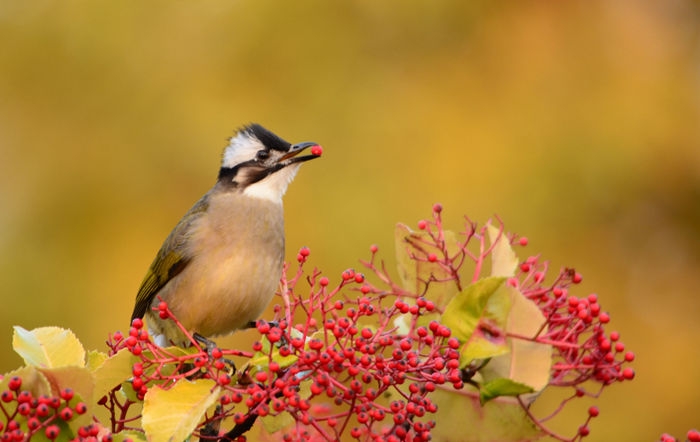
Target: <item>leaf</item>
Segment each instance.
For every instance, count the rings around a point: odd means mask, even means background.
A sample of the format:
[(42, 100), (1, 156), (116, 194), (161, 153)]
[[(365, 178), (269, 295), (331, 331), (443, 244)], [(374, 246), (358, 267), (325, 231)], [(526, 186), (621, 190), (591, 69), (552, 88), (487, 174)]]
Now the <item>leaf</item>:
[(505, 338), (504, 331), (511, 305), (510, 286), (504, 285), (505, 277), (486, 277), (477, 281), (453, 298), (446, 308), (442, 316), (442, 323), (451, 329), (452, 335), (462, 342), (460, 362), (462, 368), (466, 366), (474, 359), (484, 359), (503, 354), (509, 351)]
[(26, 364), (45, 368), (69, 366), (85, 366), (85, 350), (80, 342), (70, 330), (57, 327), (42, 327), (29, 331), (19, 326), (14, 326), (13, 348), (24, 360)]
[(166, 390), (156, 386), (149, 389), (145, 396), (142, 417), (142, 424), (149, 441), (154, 442), (168, 441), (181, 442), (188, 438), (202, 419), (206, 410), (216, 402), (219, 396), (220, 388), (213, 380), (205, 379), (199, 379), (194, 381), (181, 380), (170, 389)]
[(481, 385), (479, 390), (480, 392), (480, 402), (483, 404), (497, 397), (504, 396), (518, 396), (522, 394), (534, 392), (533, 391), (532, 387), (504, 378), (499, 378)]
[(0, 391), (4, 391), (8, 389), (8, 384), (10, 379), (15, 376), (19, 376), (22, 380), (22, 384), (21, 389), (31, 392), (33, 397), (39, 397), (43, 395), (51, 396), (52, 393), (51, 386), (45, 376), (35, 366), (23, 366), (4, 375), (4, 378), (0, 379)]
[[(103, 396), (107, 394), (113, 389), (131, 377), (133, 365), (138, 359), (126, 349), (123, 349), (114, 355), (106, 359), (92, 370), (95, 381), (95, 389), (94, 391), (95, 399), (99, 399)], [(90, 357), (87, 358), (90, 362)]]
[[(50, 368), (38, 368), (51, 386), (52, 395), (59, 396), (61, 391), (66, 388), (70, 388), (74, 391), (76, 403), (82, 401), (89, 405), (92, 401), (95, 382), (91, 372), (86, 367), (66, 366), (62, 367)], [(69, 424), (70, 428), (75, 431), (82, 426), (88, 425), (92, 420), (91, 413), (81, 415), (76, 414)]]
[[(399, 223), (395, 230), (395, 244), (398, 272), (404, 289), (422, 296), (431, 301), (440, 309), (444, 307), (458, 291), (457, 283), (451, 280), (443, 281), (454, 277), (437, 262), (430, 262), (422, 260), (416, 260), (415, 257), (426, 259), (430, 253), (435, 253), (438, 257), (442, 257), (442, 251), (435, 245), (427, 232), (414, 232), (406, 225)], [(453, 256), (459, 252), (460, 245), (454, 232), (443, 231), (445, 246), (449, 255)], [(436, 280), (428, 284), (432, 280)]]
[(147, 439), (144, 433), (139, 431), (120, 431), (122, 432), (112, 434), (112, 442), (126, 442), (127, 440), (131, 440), (131, 442), (146, 442)]
[(103, 352), (98, 351), (94, 350), (88, 350), (87, 355), (87, 359), (86, 366), (89, 370), (93, 371), (105, 362), (109, 357), (109, 355)]
[(437, 412), (434, 416), (437, 425), (431, 430), (432, 439), (443, 442), (522, 442), (535, 440), (543, 436), (543, 432), (536, 427), (519, 404), (512, 398), (500, 397), (485, 403), (482, 407), (477, 394), (469, 395), (465, 389), (459, 392), (447, 390), (437, 390), (431, 393), (431, 398), (438, 406)]
[(500, 229), (494, 226), (489, 222), (487, 225), (489, 239), (493, 247), (491, 255), (492, 266), (491, 273), (492, 276), (497, 276), (510, 277), (514, 276), (519, 261), (507, 238)]
[[(487, 366), (480, 371), (487, 381), (499, 378), (505, 378), (532, 387), (533, 391), (538, 392), (545, 388), (549, 382), (552, 363), (552, 346), (522, 339), (508, 338), (507, 344), (510, 349), (510, 353), (492, 358)], [(541, 330), (546, 334), (546, 328), (542, 329), (546, 320), (541, 311), (534, 302), (528, 299), (517, 289), (511, 287), (511, 309), (507, 321), (506, 332), (520, 336), (533, 337)]]

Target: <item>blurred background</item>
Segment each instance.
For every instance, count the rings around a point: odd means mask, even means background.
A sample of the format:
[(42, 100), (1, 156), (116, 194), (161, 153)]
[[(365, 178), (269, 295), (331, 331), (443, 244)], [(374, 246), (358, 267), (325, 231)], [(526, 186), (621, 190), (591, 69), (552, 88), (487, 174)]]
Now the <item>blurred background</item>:
[[(312, 250), (312, 262), (332, 278), (367, 255), (373, 242), (391, 259), (394, 224), (428, 218), (433, 202), (443, 203), (448, 226), (459, 231), (464, 214), (482, 223), (497, 213), (509, 230), (531, 238), (525, 253), (543, 255), (555, 269), (572, 265), (585, 276), (578, 295), (596, 292), (628, 348), (637, 353), (636, 380), (611, 387), (598, 402), (602, 415), (593, 422), (590, 441), (654, 440), (665, 430), (682, 437), (689, 428), (699, 426), (700, 386), (698, 267), (700, 263), (700, 3), (691, 0), (587, 2), (361, 0), (344, 3), (300, 0), (295, 2), (210, 0), (206, 1), (0, 1), (0, 303), (0, 371), (5, 372), (22, 362), (11, 350), (12, 324), (30, 328), (52, 324), (73, 329), (87, 348), (102, 349), (109, 332), (127, 329), (136, 289), (162, 241), (184, 212), (214, 183), (223, 146), (237, 127), (255, 120), (292, 142), (311, 140), (324, 145), (324, 158), (304, 166), (285, 198), (289, 261), (304, 244)], [(571, 434), (586, 417), (583, 407), (555, 425)]]

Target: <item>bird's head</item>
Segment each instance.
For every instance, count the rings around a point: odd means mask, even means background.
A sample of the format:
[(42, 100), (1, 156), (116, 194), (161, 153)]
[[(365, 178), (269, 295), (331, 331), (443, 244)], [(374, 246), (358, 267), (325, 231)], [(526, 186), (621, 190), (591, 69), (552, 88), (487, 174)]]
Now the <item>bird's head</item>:
[[(219, 183), (225, 187), (235, 189), (253, 197), (263, 198), (275, 201), (280, 201), (288, 186), (295, 176), (301, 164), (306, 161), (319, 157), (322, 149), (315, 142), (304, 142), (293, 145), (258, 124), (250, 124), (237, 131), (224, 151), (222, 165), (219, 174)], [(311, 147), (312, 154), (308, 155), (299, 155), (306, 149)]]

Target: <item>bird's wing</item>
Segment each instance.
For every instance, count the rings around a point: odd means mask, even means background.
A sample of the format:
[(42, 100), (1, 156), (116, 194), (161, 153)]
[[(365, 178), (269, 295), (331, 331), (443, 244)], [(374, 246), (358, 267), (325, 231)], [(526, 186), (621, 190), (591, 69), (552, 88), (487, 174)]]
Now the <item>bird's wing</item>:
[(141, 318), (145, 315), (157, 293), (173, 278), (185, 269), (192, 257), (188, 255), (186, 244), (191, 233), (191, 225), (208, 209), (208, 193), (192, 207), (166, 239), (153, 262), (147, 272), (139, 289), (131, 319)]

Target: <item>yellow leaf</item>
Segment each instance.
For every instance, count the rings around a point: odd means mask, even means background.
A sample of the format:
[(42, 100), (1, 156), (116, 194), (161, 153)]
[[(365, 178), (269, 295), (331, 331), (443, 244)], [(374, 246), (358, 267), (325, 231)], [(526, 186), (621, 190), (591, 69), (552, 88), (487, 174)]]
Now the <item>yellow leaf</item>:
[[(494, 358), (481, 371), (485, 379), (507, 378), (513, 381), (530, 386), (537, 392), (541, 391), (549, 382), (552, 360), (552, 349), (550, 345), (542, 344), (522, 339), (508, 338), (508, 345), (511, 349), (508, 354)], [(536, 333), (541, 330), (546, 320), (541, 311), (534, 302), (528, 299), (518, 290), (511, 287), (511, 307), (506, 326), (506, 332), (521, 336), (535, 337)], [(546, 328), (541, 331), (546, 334)]]
[(208, 408), (216, 402), (219, 396), (220, 388), (213, 380), (201, 379), (192, 382), (182, 379), (170, 389), (166, 390), (156, 387), (149, 389), (145, 396), (142, 417), (142, 425), (150, 442), (181, 442), (188, 438), (201, 420)]
[(47, 368), (69, 366), (85, 366), (85, 350), (80, 342), (70, 330), (57, 327), (42, 327), (29, 331), (19, 326), (14, 326), (13, 348), (24, 360), (27, 365)]
[(95, 381), (95, 399), (99, 399), (113, 389), (131, 377), (132, 373), (132, 366), (138, 360), (127, 349), (123, 349), (116, 354), (106, 359), (98, 366), (93, 369)]
[(478, 394), (470, 395), (463, 391), (457, 392), (446, 390), (437, 390), (431, 394), (431, 398), (438, 406), (438, 410), (434, 417), (436, 425), (431, 432), (433, 439), (443, 442), (518, 442), (535, 440), (542, 437), (543, 433), (536, 427), (519, 404), (513, 398), (499, 397), (488, 402), (482, 406)]
[[(435, 304), (439, 309), (445, 306), (458, 291), (457, 283), (449, 279), (453, 277), (439, 262), (427, 262), (428, 255), (434, 253), (441, 259), (444, 253), (433, 244), (427, 232), (415, 232), (403, 224), (397, 224), (395, 232), (395, 248), (399, 275), (401, 279), (403, 288), (413, 293), (421, 295)], [(443, 231), (444, 243), (447, 253), (451, 257), (457, 254), (460, 247), (456, 233), (449, 231)]]
[(494, 226), (489, 222), (487, 226), (489, 239), (493, 247), (491, 258), (492, 263), (491, 276), (513, 277), (519, 261), (517, 256), (513, 250), (505, 234), (498, 228)]
[[(63, 389), (69, 388), (73, 390), (77, 401), (82, 401), (88, 405), (93, 403), (93, 394), (95, 383), (92, 373), (86, 367), (67, 366), (62, 367), (38, 369), (46, 378), (52, 388), (52, 395), (58, 396)], [(87, 413), (80, 415), (76, 413), (73, 418), (69, 423), (70, 428), (75, 432), (82, 426), (88, 425), (92, 420), (91, 413)]]

